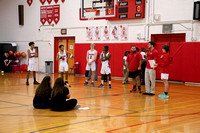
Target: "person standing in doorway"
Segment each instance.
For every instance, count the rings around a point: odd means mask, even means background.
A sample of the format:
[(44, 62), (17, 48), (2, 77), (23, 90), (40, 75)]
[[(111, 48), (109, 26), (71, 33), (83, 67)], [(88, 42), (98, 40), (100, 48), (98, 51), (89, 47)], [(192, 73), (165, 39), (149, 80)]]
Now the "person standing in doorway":
[(87, 51), (86, 59), (87, 61), (85, 76), (85, 81), (84, 86), (88, 85), (88, 75), (91, 68), (92, 73), (92, 77), (91, 75), (92, 79), (91, 86), (94, 86), (95, 76), (96, 66), (95, 62), (97, 57), (97, 51), (95, 49), (95, 45), (93, 42), (90, 46), (91, 49)]
[(35, 49), (34, 46), (35, 43), (34, 42), (30, 42), (29, 45), (30, 48), (27, 50), (28, 56), (28, 70), (26, 80), (27, 78), (26, 85), (29, 85), (29, 79), (30, 71), (34, 72), (33, 73), (34, 80), (33, 84), (38, 84), (40, 83), (36, 81), (36, 77), (37, 65), (36, 58), (38, 58), (38, 54)]
[(140, 53), (136, 51), (136, 47), (134, 45), (132, 46), (131, 47), (131, 53), (127, 56), (127, 60), (125, 61), (127, 61), (126, 68), (127, 66), (127, 71), (129, 71), (129, 77), (132, 78), (133, 82), (133, 89), (129, 92), (135, 92), (137, 91), (136, 84), (138, 88), (138, 92), (141, 93), (140, 77), (140, 73), (142, 60), (142, 57)]
[(63, 79), (64, 81), (64, 72), (65, 74), (65, 82), (68, 83), (68, 67), (67, 58), (69, 57), (73, 57), (72, 53), (69, 52), (65, 50), (64, 45), (60, 45), (59, 48), (60, 50), (57, 54), (56, 60), (58, 60), (56, 61), (60, 60), (59, 69), (60, 73), (61, 71), (61, 76)]
[[(155, 85), (156, 73), (155, 66), (154, 66), (158, 57), (158, 51), (154, 48), (155, 44), (155, 42), (150, 41), (148, 44), (149, 52), (147, 54), (147, 64), (145, 72), (145, 82), (146, 92), (142, 94), (145, 95), (155, 95)], [(151, 66), (150, 63), (150, 62), (153, 62)], [(150, 86), (150, 82), (151, 84), (151, 89)]]

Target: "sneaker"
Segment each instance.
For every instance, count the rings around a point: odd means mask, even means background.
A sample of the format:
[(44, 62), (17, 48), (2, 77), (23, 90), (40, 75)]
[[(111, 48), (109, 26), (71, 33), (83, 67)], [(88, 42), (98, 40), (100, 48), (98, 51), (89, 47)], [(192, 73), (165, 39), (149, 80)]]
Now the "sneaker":
[(136, 87), (135, 89), (130, 90), (130, 93), (138, 92), (137, 91)]
[(26, 85), (29, 85), (29, 82), (26, 82)]
[(127, 84), (124, 82), (122, 82), (122, 84)]
[(94, 87), (94, 83), (92, 81), (91, 86)]
[(147, 95), (151, 94), (146, 92), (144, 93), (143, 94), (143, 95)]
[(142, 93), (142, 91), (140, 90), (137, 91), (140, 93)]
[(88, 82), (86, 82), (85, 81), (84, 86), (88, 85)]
[(149, 93), (149, 95), (155, 95), (155, 93)]
[(69, 84), (67, 80), (66, 79), (64, 84), (67, 85), (68, 84), (70, 88), (72, 86), (70, 85)]
[(161, 94), (157, 97), (162, 98), (169, 98), (169, 96), (164, 93), (162, 94)]
[(97, 87), (101, 88), (104, 87), (104, 86), (105, 85), (101, 84)]
[(36, 81), (35, 80), (33, 84), (40, 84), (40, 83)]
[(109, 88), (111, 88), (111, 84), (109, 84)]

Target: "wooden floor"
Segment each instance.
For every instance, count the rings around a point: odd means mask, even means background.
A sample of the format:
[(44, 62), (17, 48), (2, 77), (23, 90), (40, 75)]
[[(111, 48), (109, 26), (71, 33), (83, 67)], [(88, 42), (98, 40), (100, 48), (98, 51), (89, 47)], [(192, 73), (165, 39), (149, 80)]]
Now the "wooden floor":
[[(158, 94), (163, 93), (163, 82), (156, 82), (156, 96), (144, 96), (138, 93), (129, 93), (129, 91), (132, 87), (132, 85), (122, 85), (122, 80), (118, 78), (112, 79), (112, 90), (107, 86), (103, 89), (96, 87), (83, 87), (84, 77), (75, 76), (70, 76), (69, 81), (72, 86), (70, 90), (72, 94), (72, 98), (76, 98), (81, 108), (88, 107), (91, 109), (87, 110), (75, 110), (64, 112), (54, 112), (49, 109), (34, 109), (32, 105), (32, 100), (37, 86), (32, 84), (33, 79), (30, 77), (30, 85), (26, 87), (25, 82), (26, 73), (5, 73), (4, 75), (0, 75), (0, 133), (8, 133), (12, 132), (16, 133), (29, 132), (34, 133), (38, 132), (75, 133), (200, 133), (200, 87), (185, 86), (185, 84), (177, 83), (170, 83), (169, 100), (162, 100), (158, 98)], [(45, 74), (37, 74), (38, 81), (41, 81)], [(59, 75), (55, 74), (51, 77), (55, 80)], [(144, 86), (142, 86), (142, 90), (144, 91)]]

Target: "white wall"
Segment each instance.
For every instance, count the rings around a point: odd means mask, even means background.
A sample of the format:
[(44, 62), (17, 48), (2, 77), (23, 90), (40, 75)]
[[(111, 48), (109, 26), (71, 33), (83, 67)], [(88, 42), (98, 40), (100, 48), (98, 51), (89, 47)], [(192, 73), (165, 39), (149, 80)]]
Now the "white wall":
[[(25, 0), (0, 0), (0, 42), (16, 42), (18, 45), (18, 51), (22, 52), (26, 52), (28, 48), (28, 43), (33, 40), (39, 48), (39, 71), (45, 72), (45, 65), (44, 61), (49, 60), (53, 61), (54, 57), (54, 37), (63, 36), (59, 33), (61, 28), (67, 28), (67, 36), (76, 36), (76, 43), (89, 43), (92, 41), (85, 41), (85, 27), (90, 26), (100, 26), (107, 25), (124, 24), (128, 24), (128, 41), (120, 41), (123, 42), (145, 42), (150, 40), (151, 34), (162, 34), (162, 24), (173, 24), (173, 28), (172, 33), (186, 33), (186, 42), (195, 41), (200, 41), (200, 21), (192, 21), (193, 13), (193, 0), (146, 0), (146, 13), (145, 19), (135, 20), (105, 21), (107, 20), (87, 21), (79, 21), (79, 14), (80, 0), (65, 0), (65, 3), (63, 3), (59, 0), (58, 4), (60, 4), (60, 20), (57, 25), (53, 27), (49, 26), (41, 26), (40, 19), (40, 7), (42, 4), (37, 0), (33, 0), (33, 4), (29, 7)], [(18, 5), (24, 5), (24, 26), (19, 26), (18, 21)], [(161, 17), (159, 21), (154, 20), (155, 14)], [(118, 42), (118, 41), (102, 41), (111, 43)], [(138, 40), (136, 35), (140, 35), (142, 39)], [(54, 1), (52, 1), (51, 5), (54, 5)], [(44, 5), (48, 5), (47, 1)], [(101, 41), (94, 41), (100, 43)], [(23, 62), (27, 62), (25, 59)], [(40, 31), (38, 30), (40, 27)]]

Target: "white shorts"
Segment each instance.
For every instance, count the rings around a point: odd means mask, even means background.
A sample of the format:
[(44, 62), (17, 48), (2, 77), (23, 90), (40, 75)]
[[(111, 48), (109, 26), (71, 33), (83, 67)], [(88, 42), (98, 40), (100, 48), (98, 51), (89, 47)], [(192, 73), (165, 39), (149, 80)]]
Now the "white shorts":
[(101, 69), (101, 74), (106, 74), (107, 75), (111, 73), (111, 70), (109, 66), (110, 65), (106, 65), (102, 64)]
[(68, 72), (68, 63), (64, 62), (66, 63), (62, 63), (62, 61), (59, 66), (59, 71), (61, 72), (65, 72), (63, 71)]
[(170, 74), (161, 73), (161, 79), (167, 79), (168, 81), (169, 75)]
[(29, 61), (28, 67), (28, 71), (37, 71), (37, 63), (30, 63)]
[(86, 69), (88, 72), (91, 68), (91, 71), (96, 71), (96, 65), (94, 61), (91, 65), (87, 65), (89, 64), (87, 62)]

